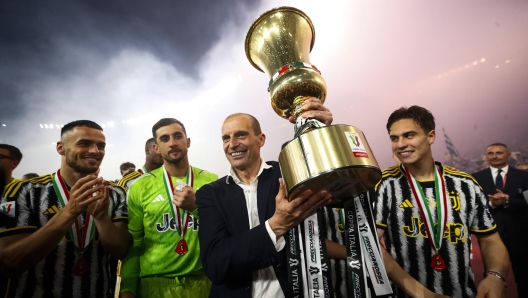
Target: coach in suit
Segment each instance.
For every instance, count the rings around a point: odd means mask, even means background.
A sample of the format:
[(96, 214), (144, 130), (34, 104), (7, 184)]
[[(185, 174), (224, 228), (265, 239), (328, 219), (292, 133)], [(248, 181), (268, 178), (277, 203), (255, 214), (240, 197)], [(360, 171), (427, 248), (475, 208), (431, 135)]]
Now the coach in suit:
[[(306, 191), (289, 201), (285, 197), (285, 190), (281, 178), (278, 162), (263, 162), (260, 156), (260, 148), (265, 144), (265, 136), (261, 131), (259, 123), (253, 116), (246, 114), (235, 114), (227, 117), (222, 127), (222, 136), (225, 154), (231, 165), (229, 175), (201, 188), (197, 193), (197, 202), (200, 219), (200, 228), (199, 232), (202, 262), (204, 269), (212, 284), (210, 297), (289, 297), (284, 235), (290, 229), (295, 226), (323, 205), (331, 201), (331, 195), (324, 191), (315, 194), (310, 191)], [(306, 111), (304, 116), (317, 118), (329, 124), (332, 120), (331, 113), (318, 102), (310, 100), (305, 105)]]
[(511, 155), (506, 145), (501, 143), (495, 143), (488, 146), (486, 153), (486, 157), (490, 167), (479, 172), (473, 174), (474, 177), (482, 187), (484, 192), (488, 197), (488, 203), (489, 209), (497, 225), (499, 233), (509, 253), (516, 282), (518, 291), (518, 297), (528, 297), (528, 205), (522, 193), (528, 190), (528, 172), (522, 171), (508, 166), (508, 160)]

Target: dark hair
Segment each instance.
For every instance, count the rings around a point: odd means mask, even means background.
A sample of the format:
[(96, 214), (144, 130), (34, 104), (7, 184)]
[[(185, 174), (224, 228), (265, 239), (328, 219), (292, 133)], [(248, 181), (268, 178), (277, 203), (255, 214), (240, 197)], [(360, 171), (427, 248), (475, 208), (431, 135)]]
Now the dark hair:
[(30, 179), (39, 177), (40, 176), (36, 173), (26, 173), (28, 174), (24, 174), (22, 177), (22, 180), (28, 180)]
[(181, 126), (182, 127), (185, 134), (186, 136), (186, 130), (184, 124), (178, 120), (174, 118), (162, 118), (164, 119), (160, 119), (152, 128), (152, 132), (154, 140), (156, 141), (157, 135), (156, 137), (156, 132), (159, 128), (167, 126), (173, 124), (177, 124)]
[(505, 143), (500, 143), (496, 142), (498, 143), (494, 143), (487, 146), (487, 148), (491, 147), (492, 146), (501, 146), (507, 149), (508, 150), (509, 150), (507, 146), (508, 145), (503, 144)]
[(10, 157), (20, 162), (23, 156), (20, 150), (16, 147), (11, 145), (5, 144), (0, 144), (0, 148), (9, 151)]
[(252, 127), (255, 134), (256, 135), (260, 135), (262, 132), (260, 124), (258, 120), (253, 116), (249, 114), (245, 113), (234, 113), (236, 114), (232, 114), (227, 117), (224, 122), (231, 118), (238, 116), (245, 116), (249, 117), (252, 123)]
[(393, 124), (398, 121), (404, 119), (411, 119), (423, 129), (425, 133), (428, 133), (435, 129), (435, 121), (434, 117), (430, 111), (424, 108), (419, 106), (414, 105), (408, 108), (403, 107), (395, 111), (389, 116), (388, 121), (386, 127), (388, 132), (390, 133), (390, 129)]
[(63, 126), (61, 130), (61, 137), (67, 132), (72, 130), (76, 127), (87, 127), (103, 131), (102, 127), (96, 123), (92, 121), (88, 120), (78, 120), (71, 122)]
[(150, 138), (146, 141), (145, 146), (146, 149), (151, 147), (151, 145), (155, 143), (155, 142), (154, 138)]
[(133, 163), (129, 162), (126, 162), (120, 165), (120, 171), (124, 171), (124, 170), (132, 168), (136, 168), (136, 167)]

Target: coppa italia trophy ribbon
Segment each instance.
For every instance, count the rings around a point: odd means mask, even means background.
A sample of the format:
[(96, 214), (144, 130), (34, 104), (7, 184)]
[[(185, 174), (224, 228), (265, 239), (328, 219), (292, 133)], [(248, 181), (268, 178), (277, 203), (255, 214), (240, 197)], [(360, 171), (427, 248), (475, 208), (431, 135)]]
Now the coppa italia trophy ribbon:
[[(362, 131), (351, 125), (337, 125), (327, 126), (314, 119), (305, 119), (301, 117), (303, 102), (310, 97), (318, 98), (323, 104), (326, 98), (326, 85), (317, 67), (310, 62), (309, 55), (315, 40), (315, 29), (310, 19), (304, 12), (292, 7), (279, 7), (262, 14), (252, 25), (246, 37), (245, 46), (246, 55), (251, 64), (258, 70), (266, 73), (270, 79), (268, 87), (272, 108), (280, 116), (286, 119), (291, 115), (297, 120), (294, 127), (295, 138), (284, 145), (278, 158), (289, 199), (308, 189), (315, 191), (326, 190), (332, 193), (334, 202), (345, 200), (350, 201), (348, 209), (354, 211), (351, 222), (345, 225), (359, 226), (353, 199), (371, 188), (382, 178), (380, 169)], [(314, 214), (288, 233), (288, 261), (291, 289), (296, 297), (332, 297), (329, 278), (327, 258), (323, 239), (319, 237), (321, 233), (317, 214)], [(348, 252), (349, 256), (348, 263), (366, 274), (363, 257), (360, 249), (356, 252)], [(356, 297), (367, 297), (366, 282), (361, 282), (362, 291), (354, 291), (365, 294)], [(360, 231), (352, 229), (359, 244)], [(357, 277), (349, 274), (350, 283), (355, 283)], [(371, 225), (370, 232), (375, 231), (375, 227)]]

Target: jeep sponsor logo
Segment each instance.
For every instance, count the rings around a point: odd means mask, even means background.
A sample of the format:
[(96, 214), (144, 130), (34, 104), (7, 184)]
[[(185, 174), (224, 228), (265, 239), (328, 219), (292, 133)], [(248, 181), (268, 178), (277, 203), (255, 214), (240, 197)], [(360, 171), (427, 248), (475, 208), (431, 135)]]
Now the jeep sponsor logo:
[[(171, 217), (169, 213), (164, 213), (162, 217), (162, 222), (156, 224), (156, 230), (161, 233), (165, 232), (169, 230), (177, 231), (176, 226), (175, 220)], [(193, 232), (194, 231), (198, 231), (199, 229), (199, 220), (195, 218), (195, 217), (191, 215), (189, 219), (189, 222), (187, 226), (189, 232), (192, 227)]]

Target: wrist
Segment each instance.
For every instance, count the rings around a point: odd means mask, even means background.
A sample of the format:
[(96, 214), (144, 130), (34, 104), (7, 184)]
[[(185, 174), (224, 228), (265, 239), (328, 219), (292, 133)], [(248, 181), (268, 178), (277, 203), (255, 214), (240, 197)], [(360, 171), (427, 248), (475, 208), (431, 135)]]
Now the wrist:
[(96, 216), (98, 217), (92, 215), (92, 216), (94, 219), (94, 221), (102, 222), (105, 221), (109, 221), (111, 222), (109, 215), (106, 212), (101, 215)]
[(507, 285), (506, 281), (505, 276), (500, 273), (496, 271), (490, 270), (489, 269), (486, 273), (486, 278), (491, 278), (494, 280), (502, 281), (501, 282), (506, 289)]
[(67, 206), (69, 205), (67, 205), (61, 210), (65, 210), (65, 212), (62, 212), (65, 217), (69, 220), (73, 220), (73, 221), (82, 213), (78, 213), (71, 210), (72, 209)]
[(269, 226), (273, 232), (276, 236), (277, 239), (283, 236), (287, 231), (277, 223), (274, 217), (271, 217), (268, 221)]

